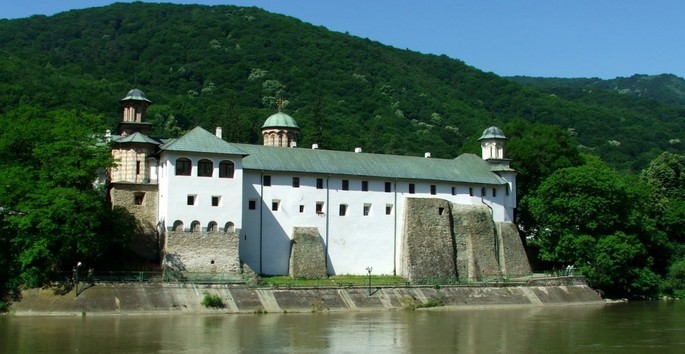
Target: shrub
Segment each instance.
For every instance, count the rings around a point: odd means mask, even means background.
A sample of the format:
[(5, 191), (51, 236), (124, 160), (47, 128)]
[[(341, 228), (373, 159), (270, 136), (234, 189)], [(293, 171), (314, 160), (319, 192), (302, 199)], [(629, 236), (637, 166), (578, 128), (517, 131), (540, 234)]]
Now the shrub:
[(204, 296), (202, 301), (201, 303), (204, 307), (211, 308), (224, 308), (225, 306), (221, 297), (217, 294), (211, 294), (207, 292), (204, 292)]
[(4, 301), (0, 300), (0, 313), (3, 313), (8, 312), (9, 308), (9, 304)]

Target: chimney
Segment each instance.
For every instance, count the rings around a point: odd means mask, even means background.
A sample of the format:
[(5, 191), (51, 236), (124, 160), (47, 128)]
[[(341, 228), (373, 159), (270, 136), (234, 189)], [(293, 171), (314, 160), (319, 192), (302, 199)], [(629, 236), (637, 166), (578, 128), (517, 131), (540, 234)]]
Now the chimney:
[(427, 158), (431, 158), (431, 153), (429, 152), (425, 152), (424, 157)]
[(218, 138), (223, 139), (222, 134), (222, 128), (220, 127), (216, 127), (216, 129), (215, 134)]
[(360, 153), (362, 152), (362, 148), (360, 147), (356, 147), (354, 151), (356, 153)]
[(314, 149), (318, 149), (319, 148), (318, 144), (312, 144), (311, 148)]

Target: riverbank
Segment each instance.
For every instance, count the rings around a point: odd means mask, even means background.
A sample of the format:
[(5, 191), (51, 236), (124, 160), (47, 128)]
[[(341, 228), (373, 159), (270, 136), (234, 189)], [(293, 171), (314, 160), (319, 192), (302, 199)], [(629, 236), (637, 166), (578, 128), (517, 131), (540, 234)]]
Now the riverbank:
[[(17, 316), (57, 316), (123, 314), (128, 315), (158, 313), (276, 313), (302, 312), (399, 310), (425, 307), (452, 308), (486, 306), (538, 306), (584, 304), (600, 304), (604, 302), (595, 291), (588, 287), (582, 277), (562, 277), (530, 281), (524, 283), (480, 284), (467, 286), (401, 287), (385, 287), (369, 289), (365, 287), (276, 289), (272, 288), (252, 288), (242, 285), (160, 284), (136, 283), (99, 284), (80, 290), (78, 297), (74, 290), (64, 295), (58, 295), (51, 289), (29, 289), (22, 292), (21, 299), (10, 306), (10, 314)], [(219, 298), (221, 307), (209, 308), (202, 305), (207, 293)]]

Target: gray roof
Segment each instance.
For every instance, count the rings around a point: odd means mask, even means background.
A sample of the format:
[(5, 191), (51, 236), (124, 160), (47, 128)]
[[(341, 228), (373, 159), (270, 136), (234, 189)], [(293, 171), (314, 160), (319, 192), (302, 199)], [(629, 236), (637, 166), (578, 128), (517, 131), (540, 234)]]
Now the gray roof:
[(148, 136), (138, 132), (125, 136), (118, 135), (112, 136), (112, 140), (116, 143), (146, 143), (150, 144), (159, 145), (160, 142), (149, 137)]
[(127, 93), (126, 97), (123, 98), (119, 101), (121, 102), (129, 100), (134, 100), (145, 101), (151, 104), (153, 102), (148, 99), (147, 99), (145, 95), (141, 90), (137, 89), (132, 89)]
[(248, 155), (243, 160), (243, 169), (250, 170), (272, 171), (294, 173), (307, 173), (325, 175), (343, 175), (395, 179), (426, 180), (460, 182), (464, 183), (501, 185), (507, 182), (491, 170), (491, 165), (474, 154), (464, 154), (453, 160), (445, 159), (349, 152), (313, 149), (290, 148), (243, 144), (233, 144)]
[(162, 145), (159, 149), (166, 151), (177, 151), (203, 153), (239, 155), (246, 155), (246, 153), (234, 144), (229, 143), (198, 126), (193, 129), (178, 139), (171, 139)]
[(506, 139), (506, 138), (503, 132), (500, 128), (493, 126), (490, 127), (484, 130), (481, 136), (478, 140), (489, 139)]

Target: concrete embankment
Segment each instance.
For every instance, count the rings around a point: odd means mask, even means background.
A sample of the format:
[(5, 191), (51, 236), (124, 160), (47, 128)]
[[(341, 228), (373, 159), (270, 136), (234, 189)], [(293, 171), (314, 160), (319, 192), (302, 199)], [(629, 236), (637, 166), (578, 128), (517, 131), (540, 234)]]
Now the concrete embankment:
[[(74, 291), (64, 295), (56, 295), (52, 289), (31, 289), (23, 291), (21, 300), (12, 305), (11, 314), (22, 316), (106, 314), (193, 313), (275, 313), (298, 312), (342, 311), (396, 310), (431, 303), (441, 303), (447, 308), (482, 306), (540, 306), (551, 305), (603, 303), (600, 297), (580, 278), (568, 277), (531, 281), (518, 284), (481, 284), (477, 286), (409, 287), (392, 287), (372, 288), (370, 296), (367, 287), (287, 289), (257, 289), (239, 285), (153, 284), (99, 284), (82, 290), (77, 297)], [(225, 307), (218, 309), (208, 309), (201, 305), (205, 293), (219, 295)]]

